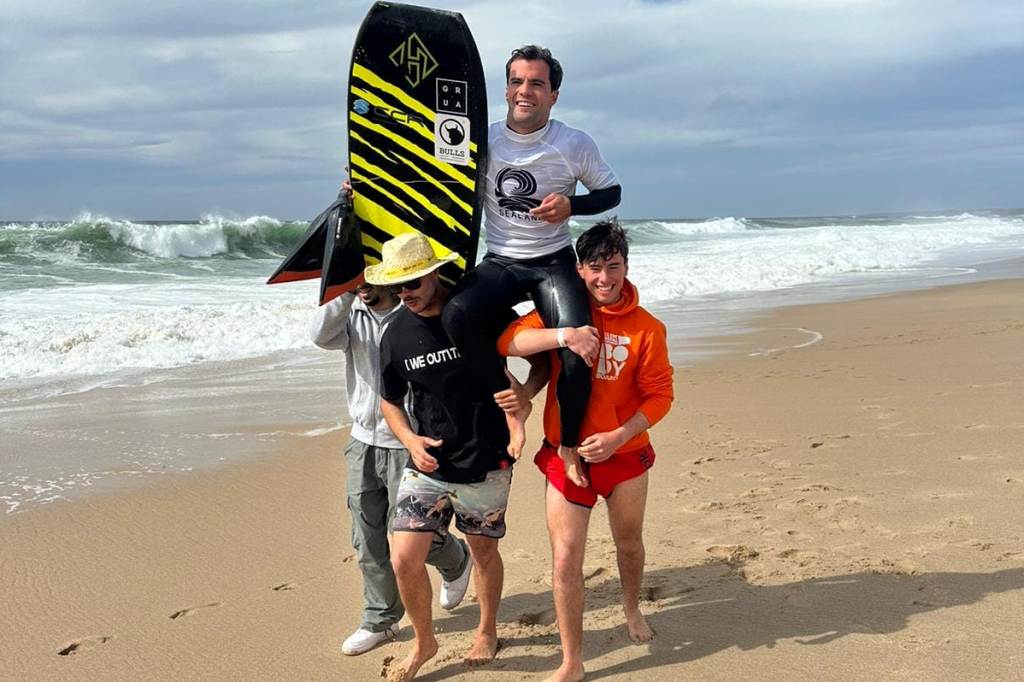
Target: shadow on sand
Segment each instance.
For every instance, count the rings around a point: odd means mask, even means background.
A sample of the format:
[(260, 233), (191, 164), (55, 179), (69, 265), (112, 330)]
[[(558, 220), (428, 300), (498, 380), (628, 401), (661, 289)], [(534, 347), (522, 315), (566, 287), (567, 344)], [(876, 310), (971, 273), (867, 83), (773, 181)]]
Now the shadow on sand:
[[(889, 635), (905, 628), (911, 616), (978, 602), (988, 595), (1024, 589), (1024, 568), (1017, 567), (989, 573), (961, 573), (943, 572), (916, 574), (864, 572), (816, 578), (779, 585), (756, 585), (746, 582), (740, 565), (711, 561), (701, 565), (648, 571), (644, 581), (644, 610), (658, 637), (645, 648), (646, 655), (598, 670), (588, 670), (587, 680), (639, 672), (700, 659), (731, 647), (748, 650), (790, 639), (807, 646), (826, 644), (850, 634)], [(547, 655), (517, 654), (528, 646), (558, 646), (550, 590), (539, 594), (521, 593), (504, 597), (499, 615), (499, 636), (506, 622), (529, 634), (502, 637), (502, 651), (493, 665), (494, 669), (530, 672), (553, 671), (560, 662), (560, 651)], [(618, 610), (606, 629), (585, 625), (584, 658), (591, 660), (632, 645), (626, 636)], [(618, 605), (620, 593), (616, 575), (587, 585), (587, 611)], [(476, 608), (465, 608), (448, 617), (436, 620), (444, 648), (444, 632), (473, 631), (479, 615)], [(418, 678), (428, 682), (470, 671), (459, 659)]]

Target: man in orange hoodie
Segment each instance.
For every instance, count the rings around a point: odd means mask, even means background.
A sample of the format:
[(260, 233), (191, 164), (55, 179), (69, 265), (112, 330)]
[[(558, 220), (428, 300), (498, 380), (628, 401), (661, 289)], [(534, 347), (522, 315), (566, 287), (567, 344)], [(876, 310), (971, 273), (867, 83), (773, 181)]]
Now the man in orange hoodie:
[[(501, 354), (521, 356), (567, 347), (582, 356), (593, 371), (592, 393), (582, 424), (580, 446), (565, 462), (559, 456), (560, 425), (555, 382), (549, 384), (544, 413), (545, 441), (534, 461), (546, 477), (546, 514), (553, 559), (553, 591), (563, 654), (562, 665), (549, 680), (583, 680), (582, 651), (583, 584), (582, 565), (591, 510), (599, 495), (605, 498), (616, 549), (628, 635), (635, 644), (649, 641), (654, 635), (638, 606), (645, 556), (642, 532), (647, 493), (647, 472), (656, 458), (646, 431), (669, 412), (673, 398), (673, 370), (668, 357), (665, 325), (639, 305), (638, 291), (628, 280), (628, 242), (624, 230), (614, 220), (597, 223), (577, 240), (578, 272), (588, 291), (594, 327), (546, 329), (535, 311), (510, 324), (497, 343)], [(558, 357), (552, 352), (551, 377), (559, 371)]]

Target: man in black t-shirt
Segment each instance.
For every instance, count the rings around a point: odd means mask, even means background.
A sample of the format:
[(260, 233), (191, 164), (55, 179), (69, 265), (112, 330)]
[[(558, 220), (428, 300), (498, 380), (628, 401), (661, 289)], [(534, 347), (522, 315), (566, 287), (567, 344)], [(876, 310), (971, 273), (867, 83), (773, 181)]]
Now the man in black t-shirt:
[[(438, 645), (433, 632), (431, 609), (431, 587), (424, 564), (434, 535), (446, 535), (453, 515), (458, 529), (465, 534), (476, 569), (474, 575), (481, 619), (466, 663), (478, 666), (493, 660), (497, 650), (496, 617), (503, 581), (503, 566), (497, 542), (505, 533), (505, 513), (510, 488), (513, 458), (509, 454), (509, 434), (504, 413), (489, 390), (468, 367), (442, 327), (440, 314), (450, 294), (438, 277), (437, 268), (456, 257), (455, 253), (438, 259), (427, 239), (417, 233), (406, 233), (383, 244), (383, 263), (365, 268), (368, 283), (391, 286), (406, 305), (390, 325), (381, 342), (382, 410), (389, 426), (409, 452), (410, 458), (399, 486), (390, 553), (400, 592), (415, 633), (413, 649), (396, 672), (397, 679), (412, 680), (421, 666), (436, 654)], [(530, 398), (546, 383), (546, 371), (532, 371), (525, 388), (515, 387)], [(493, 314), (494, 330), (485, 330), (496, 335), (516, 316), (510, 309)], [(408, 390), (413, 392), (413, 415), (418, 426), (414, 432), (403, 404)]]

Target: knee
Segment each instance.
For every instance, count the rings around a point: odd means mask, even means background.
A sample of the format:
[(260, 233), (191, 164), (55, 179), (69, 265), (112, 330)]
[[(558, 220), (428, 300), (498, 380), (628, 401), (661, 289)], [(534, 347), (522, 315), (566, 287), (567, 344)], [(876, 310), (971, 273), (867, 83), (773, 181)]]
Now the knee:
[(400, 578), (409, 576), (423, 568), (423, 561), (418, 561), (409, 552), (397, 551), (392, 551), (391, 560), (392, 568), (396, 576)]
[(485, 570), (493, 563), (500, 560), (500, 556), (497, 542), (483, 542), (479, 541), (470, 543), (470, 552), (474, 562), (478, 568)]
[(554, 550), (552, 558), (553, 572), (556, 577), (562, 579), (568, 579), (581, 573), (584, 555), (584, 547), (582, 544), (568, 543), (562, 543)]
[(644, 556), (645, 549), (641, 535), (632, 536), (620, 539), (616, 543), (616, 550), (619, 557), (627, 559), (638, 559)]

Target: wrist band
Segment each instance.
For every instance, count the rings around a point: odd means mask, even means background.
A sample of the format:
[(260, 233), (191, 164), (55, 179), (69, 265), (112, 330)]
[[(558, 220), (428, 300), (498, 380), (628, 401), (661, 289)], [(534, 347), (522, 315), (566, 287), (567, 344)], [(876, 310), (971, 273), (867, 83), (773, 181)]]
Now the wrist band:
[(557, 343), (560, 348), (564, 348), (568, 345), (565, 336), (565, 328), (561, 327), (557, 329)]

